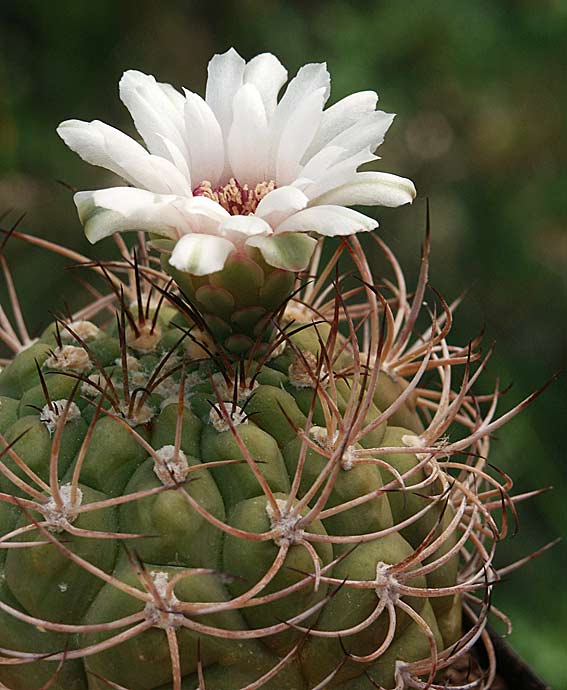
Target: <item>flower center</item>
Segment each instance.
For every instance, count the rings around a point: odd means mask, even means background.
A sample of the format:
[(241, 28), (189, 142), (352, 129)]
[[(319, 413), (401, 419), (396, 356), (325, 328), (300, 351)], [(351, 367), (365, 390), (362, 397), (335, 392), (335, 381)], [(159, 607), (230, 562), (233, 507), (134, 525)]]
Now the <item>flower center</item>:
[(193, 191), (194, 196), (204, 196), (218, 203), (227, 211), (232, 215), (250, 215), (254, 213), (261, 199), (276, 188), (275, 180), (266, 181), (258, 183), (254, 187), (250, 187), (246, 184), (240, 185), (235, 178), (230, 178), (229, 182), (222, 186), (218, 186), (213, 188), (211, 182), (207, 180), (202, 181)]

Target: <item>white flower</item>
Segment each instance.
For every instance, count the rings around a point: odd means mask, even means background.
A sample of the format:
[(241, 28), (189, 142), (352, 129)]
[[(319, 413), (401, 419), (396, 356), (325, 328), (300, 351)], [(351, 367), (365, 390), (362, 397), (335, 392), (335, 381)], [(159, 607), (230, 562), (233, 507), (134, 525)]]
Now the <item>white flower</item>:
[(88, 239), (93, 243), (118, 231), (143, 230), (176, 242), (169, 262), (179, 270), (200, 276), (222, 269), (230, 253), (255, 246), (270, 265), (295, 271), (305, 268), (316, 243), (311, 234), (334, 236), (372, 230), (378, 222), (345, 206), (358, 204), (396, 206), (411, 202), (416, 195), (412, 181), (384, 172), (356, 172), (361, 165), (377, 158), (374, 154), (395, 116), (376, 110), (377, 94), (369, 91), (352, 94), (324, 110), (330, 91), (330, 77), (324, 64), (307, 64), (298, 71), (278, 103), (278, 93), (287, 80), (287, 72), (275, 56), (264, 53), (247, 62), (233, 49), (210, 60), (205, 99), (185, 89), (183, 95), (174, 88), (138, 71), (126, 71), (120, 82), (120, 96), (147, 148), (103, 122), (64, 121), (57, 130), (67, 145), (89, 163), (103, 167), (122, 177), (131, 186), (76, 193), (75, 202)]

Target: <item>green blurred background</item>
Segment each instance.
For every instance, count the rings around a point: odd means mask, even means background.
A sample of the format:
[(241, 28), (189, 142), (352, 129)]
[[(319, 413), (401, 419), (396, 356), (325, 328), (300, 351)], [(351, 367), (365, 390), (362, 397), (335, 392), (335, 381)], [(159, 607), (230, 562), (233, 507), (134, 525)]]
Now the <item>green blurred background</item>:
[[(567, 363), (567, 3), (562, 0), (489, 1), (441, 0), (383, 2), (244, 0), (233, 2), (127, 0), (57, 1), (0, 0), (0, 208), (27, 212), (22, 228), (89, 253), (68, 191), (56, 182), (62, 179), (80, 189), (103, 187), (110, 180), (104, 172), (82, 163), (55, 135), (55, 126), (65, 118), (101, 119), (131, 133), (132, 125), (117, 96), (117, 82), (124, 69), (137, 68), (174, 84), (203, 92), (207, 63), (212, 54), (234, 45), (246, 59), (266, 50), (276, 54), (292, 74), (305, 62), (327, 60), (333, 80), (332, 101), (356, 90), (377, 89), (383, 110), (400, 113), (382, 148), (383, 169), (415, 179), (420, 196), (411, 208), (377, 210), (384, 236), (393, 246), (411, 275), (415, 275), (423, 237), (425, 196), (431, 199), (433, 253), (431, 283), (449, 300), (468, 287), (468, 296), (458, 315), (455, 338), (467, 340), (485, 326), (488, 340), (495, 338), (497, 347), (485, 386), (497, 375), (513, 388), (502, 403), (510, 408)], [(567, 531), (567, 489), (566, 472), (567, 394), (564, 375), (527, 411), (496, 436), (491, 461), (514, 476), (518, 490), (554, 485), (556, 490), (521, 507), (521, 532), (502, 546), (501, 563), (514, 560)], [(511, 615), (515, 628), (510, 641), (555, 688), (567, 688), (567, 561), (564, 543), (498, 585), (493, 601)], [(63, 298), (75, 305), (77, 290), (62, 261), (13, 241), (9, 254), (30, 323), (36, 331), (50, 319), (49, 310), (61, 309)], [(99, 257), (109, 250), (110, 242), (95, 249)]]

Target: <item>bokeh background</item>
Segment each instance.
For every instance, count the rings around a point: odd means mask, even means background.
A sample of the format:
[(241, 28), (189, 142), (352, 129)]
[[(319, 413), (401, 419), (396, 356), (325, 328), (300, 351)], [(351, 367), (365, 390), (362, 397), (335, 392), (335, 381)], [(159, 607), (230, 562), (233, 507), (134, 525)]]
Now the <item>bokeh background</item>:
[[(514, 384), (502, 404), (511, 406), (567, 364), (567, 3), (562, 0), (446, 0), (345, 2), (341, 0), (241, 0), (234, 2), (127, 0), (58, 1), (0, 0), (0, 210), (26, 211), (21, 228), (89, 253), (69, 193), (57, 180), (85, 189), (107, 186), (106, 173), (82, 163), (55, 135), (55, 126), (65, 118), (102, 119), (132, 134), (128, 113), (119, 102), (116, 85), (123, 70), (134, 67), (179, 86), (203, 92), (208, 58), (234, 45), (246, 59), (262, 51), (275, 52), (292, 74), (305, 62), (327, 60), (333, 80), (332, 101), (356, 90), (376, 89), (383, 109), (399, 114), (381, 150), (384, 169), (415, 179), (420, 196), (413, 206), (397, 210), (377, 209), (383, 233), (414, 276), (423, 239), (426, 196), (431, 201), (433, 254), (431, 284), (450, 300), (467, 288), (469, 293), (457, 317), (456, 337), (466, 341), (483, 329), (498, 344), (485, 387), (499, 375), (503, 384)], [(567, 531), (567, 388), (564, 375), (494, 440), (492, 462), (513, 475), (519, 491), (553, 485), (555, 490), (521, 507), (520, 533), (502, 547), (501, 562), (517, 559)], [(510, 641), (556, 690), (567, 687), (567, 549), (561, 545), (499, 584), (493, 601), (513, 617), (514, 631)], [(32, 329), (42, 328), (66, 298), (73, 305), (78, 291), (62, 261), (12, 241), (9, 255)], [(109, 248), (110, 242), (94, 250), (101, 257)]]

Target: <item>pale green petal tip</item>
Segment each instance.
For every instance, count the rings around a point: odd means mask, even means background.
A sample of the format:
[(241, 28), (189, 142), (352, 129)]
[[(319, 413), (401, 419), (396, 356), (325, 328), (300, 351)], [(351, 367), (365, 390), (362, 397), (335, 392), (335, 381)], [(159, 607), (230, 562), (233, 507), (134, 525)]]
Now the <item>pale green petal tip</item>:
[(197, 276), (209, 275), (223, 269), (227, 259), (235, 248), (232, 242), (224, 238), (200, 234), (186, 235), (177, 242), (169, 259), (169, 264), (179, 271)]
[(84, 228), (85, 235), (90, 243), (93, 244), (104, 238), (113, 234), (112, 226), (114, 225), (112, 215), (117, 222), (120, 214), (98, 206), (94, 201), (94, 195), (87, 192), (80, 192), (74, 195), (74, 199), (78, 213), (79, 218)]
[(266, 262), (273, 267), (294, 272), (304, 270), (308, 265), (316, 245), (317, 240), (304, 233), (294, 233), (290, 232), (268, 237), (256, 237), (249, 240), (247, 244), (258, 248)]

